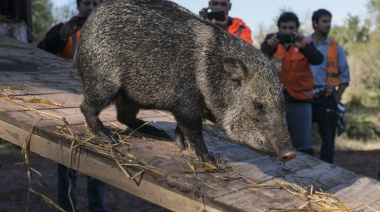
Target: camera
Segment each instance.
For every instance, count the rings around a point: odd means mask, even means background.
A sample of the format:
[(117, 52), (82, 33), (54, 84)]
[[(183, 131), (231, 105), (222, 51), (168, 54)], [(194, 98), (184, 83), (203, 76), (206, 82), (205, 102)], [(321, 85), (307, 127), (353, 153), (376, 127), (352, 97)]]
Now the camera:
[(225, 11), (221, 10), (222, 11), (218, 11), (208, 12), (207, 15), (208, 19), (211, 20), (215, 19), (215, 20), (223, 22), (223, 20), (224, 22), (226, 18)]
[(87, 18), (88, 17), (78, 17), (77, 20), (76, 24), (78, 28), (79, 27), (83, 27), (84, 24)]
[(277, 33), (277, 36), (276, 36), (279, 41), (279, 43), (294, 43), (295, 41), (295, 34), (281, 34)]

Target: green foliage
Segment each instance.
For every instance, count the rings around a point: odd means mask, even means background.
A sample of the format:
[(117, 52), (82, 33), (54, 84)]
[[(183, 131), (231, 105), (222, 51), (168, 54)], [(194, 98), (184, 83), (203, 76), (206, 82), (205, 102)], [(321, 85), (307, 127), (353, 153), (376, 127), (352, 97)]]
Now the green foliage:
[(53, 17), (51, 13), (52, 7), (52, 5), (49, 0), (33, 0), (32, 3), (32, 12), (33, 32), (34, 37), (33, 42), (33, 44), (36, 45), (41, 41), (48, 30), (52, 25), (53, 21)]
[(53, 19), (55, 24), (60, 22), (69, 20), (72, 17), (78, 13), (75, 1), (72, 0), (69, 4), (66, 4), (59, 7), (55, 7), (53, 10), (53, 15), (54, 13)]
[(366, 93), (361, 95), (361, 101), (362, 105), (366, 106), (366, 107), (370, 108), (377, 108), (379, 113), (380, 113), (380, 94), (378, 93), (372, 92), (368, 92)]
[(355, 51), (354, 55), (360, 59), (361, 65), (360, 80), (363, 84), (366, 89), (376, 92), (380, 92), (380, 61), (378, 57), (380, 54), (380, 29), (376, 29), (375, 31), (370, 34), (370, 38), (369, 42), (359, 44), (355, 47)]
[(352, 16), (350, 14), (346, 21), (345, 25), (340, 26), (336, 26), (332, 28), (329, 35), (338, 41), (345, 51), (345, 52), (348, 56), (353, 50), (358, 43), (362, 43), (367, 42), (369, 38), (370, 28), (370, 22), (367, 20), (365, 20), (365, 24), (361, 25), (360, 24), (360, 18), (357, 16)]
[(0, 158), (3, 158), (1, 159), (7, 161), (11, 160), (17, 162), (23, 162), (24, 158), (24, 157), (21, 151), (21, 148), (7, 141), (0, 138)]
[(369, 11), (372, 15), (374, 17), (374, 21), (375, 21), (377, 28), (380, 24), (380, 1), (376, 0), (370, 0), (368, 4), (367, 3), (367, 7)]
[[(344, 25), (331, 28), (330, 36), (335, 38), (341, 45), (348, 55), (351, 62), (350, 66), (351, 78), (351, 85), (356, 88), (360, 88), (360, 90), (352, 90), (360, 95), (366, 94), (370, 92), (376, 93), (380, 93), (380, 61), (377, 56), (380, 55), (380, 1), (376, 0), (369, 0), (367, 5), (368, 11), (372, 15), (372, 19), (365, 19), (362, 23), (358, 16), (349, 16)], [(376, 99), (370, 99), (370, 101), (375, 102), (373, 100), (378, 101)]]
[(346, 117), (345, 124), (346, 128), (345, 133), (348, 138), (353, 139), (357, 139), (367, 141), (367, 140), (376, 138), (376, 131), (374, 123), (366, 119), (368, 118), (364, 116), (358, 116), (352, 115), (354, 116), (350, 116)]
[(0, 145), (2, 145), (8, 143), (7, 141), (1, 138), (0, 139)]
[(351, 109), (351, 110), (363, 107), (362, 100), (362, 96), (360, 95), (353, 95), (350, 100), (350, 101), (345, 104), (346, 106), (347, 107)]
[(41, 41), (47, 32), (53, 25), (63, 21), (67, 21), (68, 20), (77, 13), (76, 4), (74, 0), (71, 0), (70, 4), (68, 4), (58, 7), (53, 8), (52, 4), (50, 0), (32, 0), (32, 9), (33, 29), (34, 39), (33, 44), (36, 45)]

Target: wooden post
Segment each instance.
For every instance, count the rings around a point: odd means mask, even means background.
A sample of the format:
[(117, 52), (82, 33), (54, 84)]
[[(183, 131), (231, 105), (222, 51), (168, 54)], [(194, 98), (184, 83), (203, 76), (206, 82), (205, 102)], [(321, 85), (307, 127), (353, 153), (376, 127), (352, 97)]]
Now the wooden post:
[(32, 7), (31, 0), (0, 0), (0, 16), (4, 16), (8, 19), (12, 19), (19, 20), (23, 21), (27, 27), (27, 39), (30, 44), (33, 40), (32, 29)]

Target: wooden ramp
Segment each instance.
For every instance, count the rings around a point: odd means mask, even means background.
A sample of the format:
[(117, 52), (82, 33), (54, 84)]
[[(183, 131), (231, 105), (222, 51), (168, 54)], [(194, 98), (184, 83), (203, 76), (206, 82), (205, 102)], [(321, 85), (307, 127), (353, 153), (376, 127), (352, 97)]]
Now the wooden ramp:
[[(335, 209), (339, 211), (380, 211), (380, 185), (379, 181), (361, 176), (336, 166), (325, 163), (316, 158), (301, 154), (284, 166), (274, 159), (229, 141), (224, 134), (211, 125), (206, 125), (204, 129), (205, 139), (210, 150), (227, 161), (220, 170), (197, 163), (192, 150), (181, 151), (174, 142), (140, 135), (129, 131), (121, 132), (125, 127), (116, 122), (115, 110), (111, 107), (101, 113), (102, 121), (124, 139), (125, 143), (113, 146), (98, 141), (89, 134), (79, 108), (82, 98), (82, 86), (78, 75), (71, 62), (65, 61), (53, 55), (6, 37), (0, 37), (0, 137), (19, 146), (25, 145), (29, 150), (57, 162), (71, 167), (130, 193), (174, 211), (279, 211), (285, 209), (292, 212), (301, 207), (306, 211), (319, 211)], [(174, 137), (175, 122), (170, 115), (157, 111), (141, 111), (139, 117), (165, 130)]]

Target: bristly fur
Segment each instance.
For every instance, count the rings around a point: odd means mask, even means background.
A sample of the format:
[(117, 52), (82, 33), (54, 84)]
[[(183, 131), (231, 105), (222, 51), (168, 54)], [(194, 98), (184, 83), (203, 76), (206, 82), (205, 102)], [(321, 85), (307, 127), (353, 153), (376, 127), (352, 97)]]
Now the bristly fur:
[(118, 112), (118, 120), (127, 125), (134, 120), (139, 109), (157, 109), (170, 111), (176, 118), (179, 132), (195, 146), (197, 154), (209, 154), (201, 133), (202, 117), (210, 117), (235, 141), (270, 155), (281, 156), (292, 148), (284, 115), (284, 101), (278, 76), (278, 68), (260, 51), (244, 41), (232, 35), (208, 21), (201, 18), (172, 2), (163, 0), (114, 0), (105, 2), (94, 11), (86, 22), (78, 46), (75, 58), (84, 86), (85, 94), (81, 108), (92, 131), (101, 133), (104, 129), (97, 115), (106, 107), (115, 101)]

